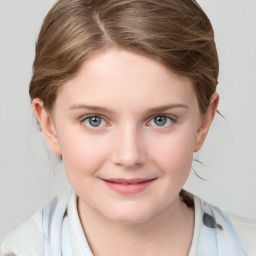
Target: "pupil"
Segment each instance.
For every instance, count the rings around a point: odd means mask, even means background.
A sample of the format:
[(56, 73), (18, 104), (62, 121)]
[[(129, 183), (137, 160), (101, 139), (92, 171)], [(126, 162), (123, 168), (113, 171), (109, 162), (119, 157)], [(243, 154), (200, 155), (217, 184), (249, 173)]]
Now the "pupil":
[(90, 117), (89, 120), (90, 125), (94, 127), (95, 127), (99, 126), (101, 122), (101, 118), (99, 117), (93, 116), (95, 117)]
[(167, 120), (168, 119), (164, 116), (158, 116), (154, 118), (155, 123), (159, 126), (162, 126), (166, 124)]

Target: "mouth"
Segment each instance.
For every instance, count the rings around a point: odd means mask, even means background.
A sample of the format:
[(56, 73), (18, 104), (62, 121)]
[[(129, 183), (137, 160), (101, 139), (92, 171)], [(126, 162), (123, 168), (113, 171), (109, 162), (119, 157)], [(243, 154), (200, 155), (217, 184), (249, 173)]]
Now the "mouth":
[(140, 179), (125, 179), (119, 178), (117, 179), (102, 179), (102, 180), (110, 189), (122, 194), (136, 194), (141, 192), (149, 187), (156, 179), (157, 178), (149, 179), (144, 179), (138, 178)]

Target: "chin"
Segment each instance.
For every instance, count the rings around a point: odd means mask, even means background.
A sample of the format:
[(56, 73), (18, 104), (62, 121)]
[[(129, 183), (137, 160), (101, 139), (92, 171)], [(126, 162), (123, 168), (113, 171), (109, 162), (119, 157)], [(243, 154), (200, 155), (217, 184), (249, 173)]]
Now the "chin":
[(120, 207), (112, 210), (108, 218), (113, 221), (118, 223), (131, 224), (136, 224), (145, 222), (152, 218), (154, 215), (151, 208), (151, 210), (148, 209), (148, 207), (136, 206), (138, 207)]
[(127, 216), (127, 213), (126, 216), (112, 216), (111, 220), (117, 223), (130, 224), (136, 224), (143, 223), (149, 220), (151, 218), (149, 217), (144, 215), (140, 215), (138, 216), (137, 214), (132, 216)]

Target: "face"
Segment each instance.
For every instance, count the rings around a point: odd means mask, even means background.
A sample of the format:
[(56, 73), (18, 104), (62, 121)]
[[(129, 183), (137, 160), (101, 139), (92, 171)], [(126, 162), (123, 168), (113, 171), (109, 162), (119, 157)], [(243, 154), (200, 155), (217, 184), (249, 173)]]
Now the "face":
[(200, 114), (198, 104), (192, 83), (189, 78), (180, 76), (170, 71), (156, 61), (134, 53), (118, 50), (107, 50), (86, 60), (75, 77), (62, 86), (56, 100), (51, 117), (47, 115), (40, 103), (35, 101), (34, 108), (52, 150), (56, 154), (61, 155), (69, 182), (78, 195), (81, 212), (92, 211), (109, 220), (130, 223), (136, 223), (145, 221), (159, 214), (174, 208), (177, 203), (179, 193), (189, 174), (193, 156), (193, 152), (199, 149), (209, 128), (212, 115), (207, 123)]

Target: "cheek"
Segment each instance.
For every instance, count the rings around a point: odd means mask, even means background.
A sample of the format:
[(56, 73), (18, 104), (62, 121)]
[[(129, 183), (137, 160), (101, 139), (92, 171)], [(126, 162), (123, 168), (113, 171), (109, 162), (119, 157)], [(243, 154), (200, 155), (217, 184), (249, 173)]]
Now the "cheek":
[(155, 141), (152, 147), (151, 154), (155, 156), (155, 160), (162, 171), (166, 172), (171, 173), (177, 177), (182, 177), (182, 176), (186, 177), (190, 171), (192, 163), (193, 157), (193, 153), (195, 137), (194, 133), (187, 132), (189, 133), (178, 133), (167, 136), (161, 140)]
[(84, 176), (91, 175), (95, 173), (101, 166), (104, 162), (107, 156), (107, 149), (105, 144), (100, 140), (94, 138), (94, 136), (87, 136), (81, 133), (74, 136), (66, 137), (68, 136), (61, 136), (61, 146), (60, 144), (62, 154), (63, 162), (67, 175), (67, 176), (71, 184), (73, 179), (79, 180)]

